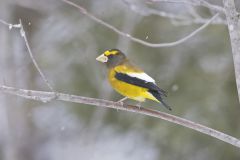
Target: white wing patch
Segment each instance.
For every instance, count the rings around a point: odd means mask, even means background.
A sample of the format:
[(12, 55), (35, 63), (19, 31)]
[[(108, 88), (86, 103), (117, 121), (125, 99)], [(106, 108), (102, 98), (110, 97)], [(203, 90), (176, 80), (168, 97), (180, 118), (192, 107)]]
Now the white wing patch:
[(126, 74), (132, 77), (135, 77), (139, 79), (143, 80), (147, 82), (151, 82), (155, 84), (155, 80), (151, 77), (145, 73), (128, 73)]

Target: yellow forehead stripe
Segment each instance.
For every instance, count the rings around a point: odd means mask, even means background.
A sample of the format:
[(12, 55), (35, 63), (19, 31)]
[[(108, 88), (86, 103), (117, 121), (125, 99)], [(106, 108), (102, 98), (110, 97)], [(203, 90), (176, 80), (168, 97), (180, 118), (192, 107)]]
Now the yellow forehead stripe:
[(107, 56), (111, 55), (115, 55), (119, 52), (115, 50), (111, 51), (108, 50), (104, 52), (104, 55)]

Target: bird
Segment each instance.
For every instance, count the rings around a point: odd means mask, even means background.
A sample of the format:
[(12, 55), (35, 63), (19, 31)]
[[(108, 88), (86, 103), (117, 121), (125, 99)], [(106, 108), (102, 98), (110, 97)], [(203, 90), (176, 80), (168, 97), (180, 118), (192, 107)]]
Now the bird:
[(96, 58), (96, 60), (106, 65), (108, 70), (108, 80), (113, 88), (114, 89), (119, 93), (125, 97), (118, 101), (123, 103), (126, 99), (131, 99), (139, 102), (140, 103), (144, 102), (147, 99), (155, 101), (162, 104), (165, 107), (169, 110), (172, 110), (170, 106), (163, 101), (163, 97), (167, 97), (167, 92), (162, 89), (158, 87), (154, 79), (147, 74), (141, 69), (130, 61), (123, 52), (118, 49), (110, 49), (105, 51), (100, 55)]

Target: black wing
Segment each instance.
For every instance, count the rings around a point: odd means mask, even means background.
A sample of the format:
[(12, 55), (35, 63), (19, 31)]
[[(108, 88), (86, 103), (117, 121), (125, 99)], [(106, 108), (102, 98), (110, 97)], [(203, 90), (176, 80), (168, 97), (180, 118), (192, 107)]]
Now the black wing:
[(162, 98), (161, 93), (157, 91), (150, 90), (147, 92), (150, 92), (156, 99), (160, 101), (163, 105), (164, 106), (169, 110), (172, 110), (170, 106), (164, 102)]
[(165, 91), (161, 89), (155, 84), (152, 82), (148, 82), (144, 80), (140, 79), (136, 77), (132, 77), (126, 74), (122, 73), (120, 73), (116, 72), (115, 78), (121, 81), (134, 85), (148, 89), (149, 94), (150, 93), (164, 105), (167, 109), (171, 110), (171, 107), (168, 105), (163, 101), (162, 96), (167, 96)]
[(126, 74), (122, 73), (116, 72), (115, 78), (121, 81), (134, 85), (148, 89), (149, 91), (153, 91), (158, 92), (162, 95), (166, 97), (167, 95), (166, 91), (165, 91), (161, 89), (155, 84), (152, 82), (148, 82), (144, 80), (140, 79), (136, 77), (132, 77)]

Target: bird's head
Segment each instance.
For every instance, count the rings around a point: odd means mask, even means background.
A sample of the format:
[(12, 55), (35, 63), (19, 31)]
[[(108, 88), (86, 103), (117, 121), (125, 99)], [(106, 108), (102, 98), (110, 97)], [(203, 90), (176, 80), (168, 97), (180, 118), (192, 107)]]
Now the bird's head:
[(107, 50), (102, 54), (95, 59), (98, 61), (104, 63), (108, 66), (107, 67), (111, 68), (116, 66), (126, 61), (127, 59), (124, 53), (123, 54), (120, 50), (116, 49), (110, 49), (112, 50)]

